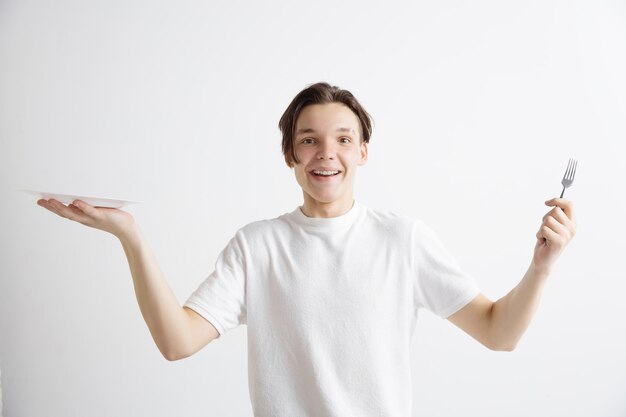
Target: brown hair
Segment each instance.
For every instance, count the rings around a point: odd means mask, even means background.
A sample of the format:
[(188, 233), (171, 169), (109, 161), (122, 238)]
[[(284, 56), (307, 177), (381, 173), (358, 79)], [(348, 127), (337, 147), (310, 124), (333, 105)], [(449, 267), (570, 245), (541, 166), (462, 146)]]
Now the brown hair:
[(372, 132), (372, 118), (355, 98), (350, 91), (342, 89), (336, 86), (332, 86), (324, 81), (309, 85), (309, 86), (296, 95), (283, 114), (279, 121), (278, 126), (282, 133), (282, 151), (287, 161), (287, 155), (291, 155), (291, 161), (298, 163), (293, 144), (293, 139), (295, 132), (296, 122), (300, 113), (304, 107), (314, 104), (319, 104), (340, 103), (346, 105), (359, 119), (361, 131), (361, 142), (369, 143)]

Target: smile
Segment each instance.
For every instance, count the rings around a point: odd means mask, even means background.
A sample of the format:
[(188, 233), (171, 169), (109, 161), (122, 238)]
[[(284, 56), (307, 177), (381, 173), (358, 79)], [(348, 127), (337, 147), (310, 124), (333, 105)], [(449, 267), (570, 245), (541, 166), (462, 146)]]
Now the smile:
[(334, 170), (313, 170), (312, 173), (317, 176), (333, 176), (338, 174), (342, 171)]

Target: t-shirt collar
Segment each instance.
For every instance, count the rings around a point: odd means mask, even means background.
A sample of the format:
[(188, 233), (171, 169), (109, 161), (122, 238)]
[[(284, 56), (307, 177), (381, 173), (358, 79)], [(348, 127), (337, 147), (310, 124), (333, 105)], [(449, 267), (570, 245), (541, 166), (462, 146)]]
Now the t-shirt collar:
[(361, 210), (361, 206), (358, 201), (353, 200), (353, 204), (349, 211), (339, 216), (327, 218), (309, 217), (302, 212), (302, 206), (299, 206), (291, 213), (296, 223), (301, 224), (299, 225), (320, 228), (331, 228), (351, 225), (358, 215)]

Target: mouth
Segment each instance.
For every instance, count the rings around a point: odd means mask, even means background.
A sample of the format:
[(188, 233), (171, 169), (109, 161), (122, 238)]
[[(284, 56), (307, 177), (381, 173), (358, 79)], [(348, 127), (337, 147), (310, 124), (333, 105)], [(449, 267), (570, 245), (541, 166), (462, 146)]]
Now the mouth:
[(338, 175), (343, 172), (340, 170), (313, 170), (309, 172), (314, 176), (319, 177), (332, 177)]

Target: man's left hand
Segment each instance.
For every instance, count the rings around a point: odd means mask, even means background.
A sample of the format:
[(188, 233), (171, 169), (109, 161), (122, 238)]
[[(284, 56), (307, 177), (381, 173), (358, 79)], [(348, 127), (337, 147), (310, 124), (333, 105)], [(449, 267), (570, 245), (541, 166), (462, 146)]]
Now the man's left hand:
[(564, 249), (576, 233), (576, 223), (574, 213), (573, 203), (567, 199), (561, 198), (554, 198), (544, 203), (549, 206), (555, 206), (543, 218), (542, 224), (536, 235), (537, 239), (532, 262), (532, 266), (538, 271), (549, 273), (554, 263)]

